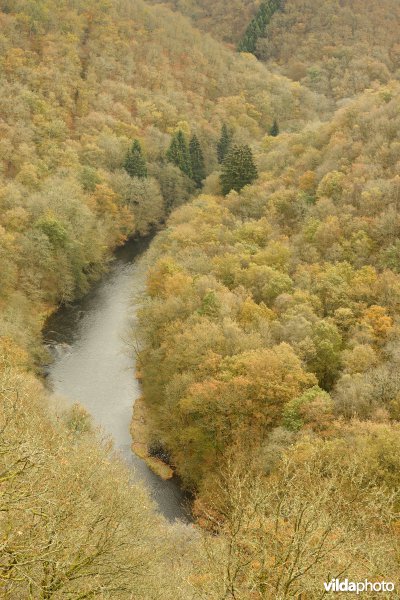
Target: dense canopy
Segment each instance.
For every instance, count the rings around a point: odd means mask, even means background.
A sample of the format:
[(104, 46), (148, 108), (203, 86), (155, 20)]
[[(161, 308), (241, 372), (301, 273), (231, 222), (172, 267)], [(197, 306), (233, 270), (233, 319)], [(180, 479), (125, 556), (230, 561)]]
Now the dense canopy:
[[(0, 593), (4, 598), (182, 600), (321, 598), (323, 582), (335, 576), (399, 582), (400, 396), (400, 171), (399, 6), (397, 0), (303, 0), (234, 2), (181, 0), (166, 2), (135, 0), (0, 0)], [(158, 229), (147, 257), (147, 289), (139, 315), (140, 361), (144, 409), (152, 445), (162, 449), (193, 498), (194, 525), (168, 524), (156, 512), (147, 494), (96, 436), (89, 416), (79, 405), (62, 411), (37, 376), (46, 357), (40, 334), (46, 317), (60, 305), (84, 295), (106, 269), (114, 249), (133, 236), (145, 236)], [(237, 46), (255, 19), (259, 24), (254, 48)]]

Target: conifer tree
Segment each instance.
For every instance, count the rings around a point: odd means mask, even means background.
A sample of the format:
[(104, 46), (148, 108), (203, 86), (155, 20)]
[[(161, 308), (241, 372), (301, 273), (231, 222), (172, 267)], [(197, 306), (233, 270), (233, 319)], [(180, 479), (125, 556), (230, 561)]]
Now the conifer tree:
[(238, 46), (238, 52), (247, 52), (255, 54), (258, 39), (264, 35), (266, 28), (275, 12), (280, 8), (282, 0), (263, 0), (256, 14), (248, 26), (243, 37)]
[(232, 136), (225, 122), (222, 126), (220, 139), (217, 146), (217, 150), (218, 162), (222, 164), (229, 150), (232, 140)]
[(269, 135), (275, 137), (277, 137), (279, 134), (279, 126), (277, 120), (275, 119), (269, 131)]
[(232, 190), (240, 191), (245, 186), (256, 180), (258, 176), (257, 168), (254, 162), (252, 151), (248, 145), (234, 145), (229, 152), (223, 163), (222, 171), (220, 179), (222, 191), (225, 196)]
[(146, 178), (148, 174), (147, 169), (146, 161), (143, 154), (140, 142), (136, 139), (131, 147), (128, 152), (124, 163), (124, 167), (127, 172), (131, 177)]
[(167, 151), (166, 155), (168, 160), (174, 164), (184, 173), (189, 177), (192, 177), (192, 172), (190, 155), (188, 146), (185, 134), (180, 130), (173, 136), (170, 146)]
[(205, 171), (204, 156), (198, 139), (195, 133), (190, 140), (189, 149), (192, 173), (192, 178), (196, 184), (197, 187), (200, 188), (205, 177)]

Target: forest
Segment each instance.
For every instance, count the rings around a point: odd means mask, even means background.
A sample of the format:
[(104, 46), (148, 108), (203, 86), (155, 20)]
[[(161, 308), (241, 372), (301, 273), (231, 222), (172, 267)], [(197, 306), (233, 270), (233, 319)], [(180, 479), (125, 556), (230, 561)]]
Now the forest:
[(198, 28), (229, 44), (233, 44), (238, 42), (244, 34), (247, 26), (253, 17), (260, 5), (260, 0), (231, 0), (229, 4), (229, 11), (223, 1), (207, 0), (148, 0), (152, 4), (162, 4), (167, 6), (176, 12), (180, 13), (190, 18)]
[[(400, 391), (400, 110), (400, 7), (397, 0), (298, 0), (249, 2), (235, 0), (227, 12), (225, 2), (134, 0), (0, 0), (0, 596), (11, 600), (113, 598), (142, 600), (322, 598), (323, 583), (335, 577), (399, 583)], [(41, 333), (47, 318), (61, 306), (82, 298), (111, 266), (115, 249), (131, 239), (154, 235), (147, 257), (146, 290), (139, 313), (139, 370), (152, 445), (161, 449), (192, 498), (193, 523), (169, 523), (158, 512), (148, 493), (115, 456), (110, 442), (101, 440), (89, 415), (77, 405), (63, 411), (56, 407), (41, 375), (48, 356)]]

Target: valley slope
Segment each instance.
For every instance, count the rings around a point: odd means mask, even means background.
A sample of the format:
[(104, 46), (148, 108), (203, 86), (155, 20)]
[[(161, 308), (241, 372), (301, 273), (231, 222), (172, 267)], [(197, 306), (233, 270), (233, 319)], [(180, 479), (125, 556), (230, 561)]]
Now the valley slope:
[[(238, 1), (227, 15), (221, 3), (192, 2), (169, 7), (125, 0), (0, 1), (0, 393), (1, 529), (0, 584), (4, 598), (135, 598), (139, 600), (321, 597), (323, 582), (334, 576), (398, 582), (398, 531), (400, 431), (399, 333), (400, 285), (399, 226), (399, 99), (395, 31), (400, 19), (391, 0), (378, 7), (365, 3), (329, 2), (288, 0), (258, 44), (260, 58), (235, 52), (221, 41), (237, 41), (258, 6)], [(166, 524), (156, 513), (145, 492), (96, 437), (87, 414), (78, 407), (60, 414), (35, 373), (44, 357), (40, 334), (45, 318), (61, 304), (82, 296), (106, 268), (114, 249), (133, 236), (143, 236), (161, 226), (150, 252), (147, 290), (140, 316), (141, 362), (144, 396), (154, 446), (165, 451), (188, 489), (195, 495), (194, 512), (202, 528)], [(238, 157), (255, 158), (249, 185), (222, 195), (217, 145), (224, 130)], [(192, 139), (195, 133), (204, 157), (205, 179), (199, 183), (172, 162), (171, 141)], [(126, 163), (134, 140), (143, 153), (146, 175), (131, 177)], [(355, 30), (352, 39), (341, 34), (344, 23)], [(210, 30), (216, 39), (194, 28), (194, 22)]]

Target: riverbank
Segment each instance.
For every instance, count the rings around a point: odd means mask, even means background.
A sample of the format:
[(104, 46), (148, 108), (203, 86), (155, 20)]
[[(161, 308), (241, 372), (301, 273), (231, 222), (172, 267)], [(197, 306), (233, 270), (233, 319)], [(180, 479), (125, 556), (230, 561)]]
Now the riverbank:
[(150, 430), (148, 425), (147, 410), (142, 396), (135, 400), (134, 404), (131, 424), (132, 450), (136, 455), (144, 461), (153, 472), (164, 480), (170, 480), (174, 475), (174, 471), (167, 463), (158, 458), (151, 455), (151, 443)]

